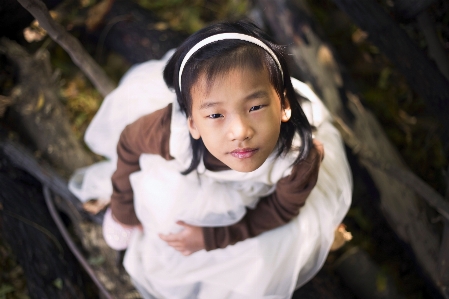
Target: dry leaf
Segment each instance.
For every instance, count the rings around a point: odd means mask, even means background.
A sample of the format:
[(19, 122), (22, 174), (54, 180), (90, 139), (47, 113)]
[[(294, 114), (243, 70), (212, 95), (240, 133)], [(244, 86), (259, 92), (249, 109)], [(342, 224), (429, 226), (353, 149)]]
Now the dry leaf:
[(98, 214), (101, 211), (107, 207), (110, 201), (109, 199), (98, 199), (96, 200), (91, 200), (84, 203), (83, 206), (84, 210), (94, 215)]
[(352, 35), (352, 40), (355, 44), (359, 44), (363, 42), (367, 39), (368, 35), (368, 33), (364, 31), (360, 30), (362, 29), (357, 29)]
[(111, 0), (105, 0), (89, 9), (88, 16), (86, 22), (86, 27), (89, 31), (93, 31), (99, 25), (100, 25), (104, 17), (108, 12), (113, 1)]
[[(39, 24), (37, 20), (34, 20), (29, 27), (27, 27), (23, 30), (23, 34), (25, 39), (29, 43), (37, 41), (41, 41), (47, 34), (46, 30), (43, 29)], [(50, 15), (52, 19), (57, 20), (59, 17), (58, 13), (54, 11), (49, 11)]]
[(4, 96), (0, 95), (0, 117), (2, 117), (3, 116), (5, 112), (7, 107), (11, 105), (13, 102), (13, 100), (9, 97)]
[(32, 43), (30, 42), (41, 41), (46, 35), (46, 31), (39, 27), (39, 29), (34, 28), (30, 27), (28, 27), (24, 29), (23, 34), (24, 37), (27, 42)]
[(38, 111), (44, 106), (45, 100), (44, 96), (42, 92), (40, 92), (39, 95), (39, 97), (35, 107), (35, 111), (37, 112)]
[(334, 233), (334, 241), (332, 245), (331, 246), (330, 251), (334, 251), (340, 248), (347, 242), (351, 240), (352, 240), (352, 235), (350, 232), (346, 231), (346, 228), (344, 224), (340, 224)]

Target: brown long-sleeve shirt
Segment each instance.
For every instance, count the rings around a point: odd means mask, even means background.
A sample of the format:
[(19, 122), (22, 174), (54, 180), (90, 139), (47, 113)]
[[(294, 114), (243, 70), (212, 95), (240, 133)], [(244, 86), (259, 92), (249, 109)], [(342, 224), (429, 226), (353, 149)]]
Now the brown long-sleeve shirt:
[[(294, 166), (291, 174), (279, 180), (273, 193), (261, 199), (253, 210), (248, 208), (245, 215), (239, 222), (229, 226), (217, 227), (204, 227), (203, 231), (206, 250), (211, 250), (225, 247), (275, 228), (287, 223), (294, 217), (298, 215), (300, 209), (316, 183), (320, 164), (324, 156), (323, 146), (315, 140), (314, 145), (306, 159)], [(111, 199), (111, 208), (113, 216), (120, 222), (127, 225), (136, 225), (140, 223), (134, 210), (133, 193), (129, 178), (130, 174), (140, 170), (139, 159), (141, 154), (152, 154), (159, 155), (167, 160), (173, 159), (169, 153), (171, 110), (171, 104), (164, 108), (142, 117), (125, 128), (122, 133), (117, 147), (118, 159), (117, 168), (112, 177), (113, 191)], [(207, 169), (217, 171), (228, 169), (223, 163), (206, 151), (204, 158), (204, 163)]]

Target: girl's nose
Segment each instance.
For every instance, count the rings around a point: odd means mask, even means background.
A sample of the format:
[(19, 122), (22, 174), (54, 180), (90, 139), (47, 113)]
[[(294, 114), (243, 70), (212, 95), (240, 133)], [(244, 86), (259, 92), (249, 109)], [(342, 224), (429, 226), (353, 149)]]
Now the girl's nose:
[(237, 140), (238, 141), (242, 141), (246, 139), (250, 139), (254, 136), (254, 131), (251, 126), (245, 118), (243, 117), (236, 116), (232, 121), (230, 125), (230, 127), (228, 135), (231, 141)]

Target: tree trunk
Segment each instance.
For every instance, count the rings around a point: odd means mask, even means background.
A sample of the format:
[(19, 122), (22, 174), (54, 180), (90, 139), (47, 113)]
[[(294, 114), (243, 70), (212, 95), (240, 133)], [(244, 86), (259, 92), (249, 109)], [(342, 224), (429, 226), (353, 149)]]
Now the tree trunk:
[[(44, 164), (39, 164), (29, 152), (24, 148), (13, 142), (0, 140), (0, 156), (10, 161), (15, 170), (4, 174), (5, 177), (10, 176), (14, 177), (16, 173), (25, 171), (30, 174), (33, 180), (37, 179), (41, 184), (46, 186), (51, 190), (52, 198), (58, 210), (66, 215), (66, 219), (74, 233), (70, 238), (78, 240), (80, 245), (76, 246), (78, 251), (77, 257), (81, 256), (83, 267), (88, 268), (89, 275), (95, 275), (95, 283), (115, 298), (140, 298), (130, 281), (129, 276), (121, 265), (120, 254), (108, 247), (103, 238), (101, 225), (102, 221), (102, 214), (96, 215), (89, 215), (83, 210), (82, 205), (70, 192), (67, 187), (67, 183), (50, 168)], [(36, 193), (19, 203), (27, 206), (27, 201), (34, 201), (34, 197), (42, 198), (42, 188), (40, 193)], [(40, 244), (34, 244), (35, 249), (39, 251), (42, 249)], [(11, 228), (10, 235), (16, 234), (16, 228)], [(0, 191), (0, 198), (3, 190), (7, 194), (6, 188), (2, 188)], [(39, 214), (42, 207), (34, 207)], [(26, 238), (26, 234), (31, 232), (23, 232), (23, 238)], [(87, 260), (91, 265), (86, 266)], [(0, 176), (2, 169), (0, 166)], [(29, 270), (25, 268), (25, 273)], [(15, 179), (8, 178), (10, 181)]]
[(334, 0), (341, 10), (347, 13), (358, 26), (363, 30), (368, 33), (368, 39), (376, 45), (399, 70), (406, 78), (411, 89), (415, 90), (425, 101), (428, 111), (434, 114), (442, 126), (442, 140), (446, 148), (449, 147), (449, 82), (438, 69), (435, 63), (429, 59), (425, 53), (413, 42), (402, 28), (373, 0)]
[(76, 169), (93, 163), (93, 159), (75, 137), (72, 131), (64, 108), (59, 98), (56, 88), (57, 84), (51, 78), (51, 69), (48, 54), (44, 52), (38, 52), (35, 56), (31, 56), (17, 44), (4, 38), (0, 43), (0, 50), (18, 66), (18, 84), (10, 96), (12, 103), (11, 110), (7, 120), (11, 126), (16, 127), (23, 136), (30, 140), (33, 146), (59, 171), (65, 176), (72, 174)]
[(415, 17), (425, 10), (428, 6), (437, 1), (434, 0), (393, 0), (394, 6), (394, 10), (396, 15), (405, 20), (414, 18)]
[[(258, 0), (259, 5), (263, 11), (269, 27), (272, 31), (278, 43), (289, 45), (289, 52), (293, 57), (294, 63), (291, 67), (298, 73), (304, 73), (309, 75), (303, 77), (321, 97), (335, 119), (345, 141), (352, 148), (368, 171), (379, 190), (382, 212), (392, 228), (403, 242), (410, 246), (420, 266), (443, 293), (445, 287), (441, 285), (437, 274), (437, 259), (439, 248), (439, 239), (423, 212), (424, 202), (419, 200), (411, 189), (394, 180), (382, 170), (369, 163), (364, 157), (374, 157), (383, 165), (393, 165), (402, 169), (407, 169), (396, 149), (390, 143), (378, 122), (372, 114), (364, 108), (355, 93), (350, 91), (350, 87), (354, 85), (337, 62), (333, 52), (320, 38), (313, 29), (310, 18), (304, 17), (308, 11), (305, 1), (272, 0)], [(440, 89), (443, 94), (447, 92)], [(357, 2), (356, 7), (361, 6)]]
[(425, 38), (427, 43), (428, 55), (436, 64), (441, 73), (449, 80), (449, 57), (445, 50), (445, 48), (440, 39), (436, 30), (435, 24), (430, 15), (427, 11), (422, 11), (416, 18), (419, 27)]
[(98, 43), (96, 56), (101, 59), (103, 51), (103, 47), (110, 49), (120, 54), (133, 64), (155, 59), (159, 59), (169, 50), (177, 47), (187, 36), (185, 33), (177, 32), (165, 27), (153, 13), (143, 8), (132, 1), (124, 0), (114, 0), (101, 21), (94, 29), (88, 32)]

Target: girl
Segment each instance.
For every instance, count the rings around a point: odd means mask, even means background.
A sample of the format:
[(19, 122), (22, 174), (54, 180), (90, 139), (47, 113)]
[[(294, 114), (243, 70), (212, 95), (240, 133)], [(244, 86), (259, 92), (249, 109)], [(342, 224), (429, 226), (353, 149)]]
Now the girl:
[[(169, 53), (160, 61), (151, 61), (133, 68), (125, 76), (116, 90), (107, 97), (86, 133), (86, 143), (96, 152), (109, 158), (111, 162), (104, 162), (77, 173), (71, 183), (72, 190), (81, 198), (104, 197), (112, 193), (110, 210), (106, 213), (103, 225), (105, 240), (114, 249), (127, 249), (124, 264), (136, 287), (145, 298), (289, 298), (295, 289), (311, 278), (321, 267), (333, 240), (334, 231), (347, 211), (351, 198), (352, 181), (339, 134), (331, 124), (328, 111), (305, 84), (290, 78), (282, 47), (276, 45), (252, 23), (242, 21), (234, 23), (220, 23), (205, 28), (192, 35), (173, 53)], [(105, 180), (112, 172), (112, 189), (100, 193)], [(317, 130), (313, 141), (309, 121)], [(113, 150), (117, 143), (117, 155)], [(321, 164), (326, 149), (326, 157)]]

